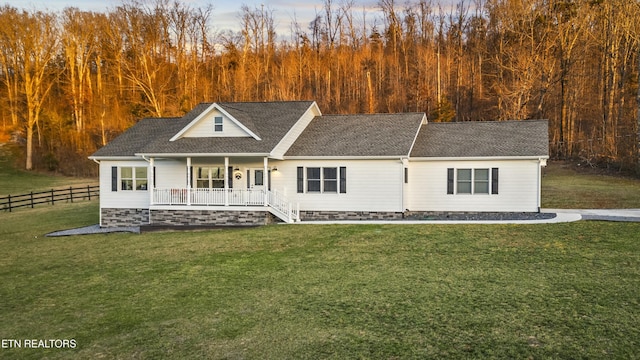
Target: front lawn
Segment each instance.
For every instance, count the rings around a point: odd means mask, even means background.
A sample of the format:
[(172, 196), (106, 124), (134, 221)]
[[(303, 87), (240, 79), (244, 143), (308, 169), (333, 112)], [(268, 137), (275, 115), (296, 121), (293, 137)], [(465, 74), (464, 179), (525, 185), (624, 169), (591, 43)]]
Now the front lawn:
[(0, 349), (0, 358), (211, 358), (215, 359), (360, 358), (406, 359), (411, 358), (632, 358), (640, 346), (640, 241), (640, 223), (583, 222), (552, 225), (416, 225), (276, 225), (250, 229), (43, 238), (45, 232), (97, 222), (97, 202), (48, 207), (0, 216), (0, 332), (2, 339), (76, 339), (76, 349)]

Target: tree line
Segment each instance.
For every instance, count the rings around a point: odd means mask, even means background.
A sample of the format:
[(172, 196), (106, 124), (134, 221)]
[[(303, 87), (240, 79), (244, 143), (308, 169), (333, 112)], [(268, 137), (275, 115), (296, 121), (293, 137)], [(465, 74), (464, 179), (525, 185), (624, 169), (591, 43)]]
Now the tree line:
[(426, 112), (430, 121), (465, 121), (545, 118), (550, 120), (550, 148), (553, 156), (632, 169), (639, 165), (640, 81), (640, 1), (631, 0), (461, 0), (452, 8), (430, 0), (402, 2), (379, 0), (379, 11), (369, 12), (351, 0), (325, 0), (313, 21), (304, 25), (292, 19), (288, 34), (276, 34), (274, 8), (240, 6), (237, 31), (217, 31), (212, 19), (214, 6), (194, 7), (178, 1), (162, 0), (144, 1), (126, 0), (106, 12), (91, 12), (72, 7), (53, 13), (5, 6), (0, 8), (0, 126), (5, 140), (11, 136), (19, 145), (26, 169), (46, 168), (72, 174), (88, 174), (97, 171), (85, 158), (141, 118), (180, 116), (200, 102), (225, 101), (316, 100), (324, 113)]

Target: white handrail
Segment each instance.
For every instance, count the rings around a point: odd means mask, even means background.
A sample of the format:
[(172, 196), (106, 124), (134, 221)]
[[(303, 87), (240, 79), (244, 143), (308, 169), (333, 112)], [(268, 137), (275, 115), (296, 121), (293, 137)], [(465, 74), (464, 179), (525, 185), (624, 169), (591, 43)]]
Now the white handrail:
[[(224, 206), (227, 204), (231, 206), (264, 206), (265, 198), (272, 212), (277, 216), (286, 222), (292, 222), (299, 221), (299, 205), (295, 207), (283, 196), (274, 191), (259, 189), (224, 189), (198, 188), (194, 189), (180, 188), (154, 188), (152, 197), (153, 205), (191, 205)], [(225, 201), (228, 197), (228, 203)]]

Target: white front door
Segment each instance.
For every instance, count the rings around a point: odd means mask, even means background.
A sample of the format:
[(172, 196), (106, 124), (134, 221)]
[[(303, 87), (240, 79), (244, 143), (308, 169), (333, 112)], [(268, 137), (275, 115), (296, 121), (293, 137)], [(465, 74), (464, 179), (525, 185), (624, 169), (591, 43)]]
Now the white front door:
[(249, 188), (253, 190), (261, 190), (265, 189), (266, 175), (263, 168), (253, 168), (248, 171), (249, 175), (248, 182)]

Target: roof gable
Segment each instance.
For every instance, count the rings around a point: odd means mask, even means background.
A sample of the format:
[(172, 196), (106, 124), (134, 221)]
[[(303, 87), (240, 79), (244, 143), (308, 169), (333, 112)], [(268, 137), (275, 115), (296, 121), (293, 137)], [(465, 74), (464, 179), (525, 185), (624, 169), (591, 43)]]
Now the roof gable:
[(244, 117), (239, 119), (230, 114), (217, 103), (213, 103), (170, 139), (170, 141), (175, 141), (181, 138), (198, 138), (221, 137), (251, 137), (257, 140), (261, 140), (255, 130), (255, 126), (250, 118)]

